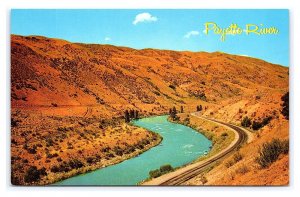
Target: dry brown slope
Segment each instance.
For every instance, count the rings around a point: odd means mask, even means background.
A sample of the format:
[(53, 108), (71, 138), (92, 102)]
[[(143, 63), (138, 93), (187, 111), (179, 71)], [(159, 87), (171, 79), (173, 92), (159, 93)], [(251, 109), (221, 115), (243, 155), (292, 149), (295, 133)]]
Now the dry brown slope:
[[(11, 35), (12, 107), (23, 106), (49, 106), (53, 103), (60, 105), (96, 105), (100, 107), (102, 113), (108, 112), (119, 113), (126, 107), (145, 109), (145, 113), (152, 112), (166, 111), (169, 106), (176, 105), (189, 105), (197, 101), (205, 100), (213, 104), (218, 104), (225, 101), (240, 100), (244, 98), (248, 99), (256, 95), (266, 96), (268, 92), (274, 95), (281, 95), (288, 88), (288, 68), (268, 63), (264, 61), (252, 58), (227, 54), (218, 52), (214, 53), (198, 52), (181, 52), (151, 49), (137, 50), (129, 48), (106, 45), (80, 44), (37, 36), (24, 36)], [(170, 88), (169, 85), (173, 85), (175, 89)]]

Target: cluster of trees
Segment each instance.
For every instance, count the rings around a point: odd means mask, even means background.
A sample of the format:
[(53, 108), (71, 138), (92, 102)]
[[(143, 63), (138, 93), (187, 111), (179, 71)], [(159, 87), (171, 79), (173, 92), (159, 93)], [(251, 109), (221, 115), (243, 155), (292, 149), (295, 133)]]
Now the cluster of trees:
[(171, 108), (169, 110), (169, 114), (173, 121), (178, 120), (177, 111), (176, 107)]
[(266, 117), (260, 122), (256, 121), (253, 121), (252, 125), (252, 129), (254, 130), (258, 130), (268, 124), (269, 124), (269, 123), (272, 119), (272, 117), (270, 116)]
[(202, 105), (198, 105), (197, 107), (196, 105), (196, 111), (202, 111), (203, 109)]
[(175, 169), (169, 164), (167, 164), (162, 166), (158, 169), (156, 169), (149, 172), (150, 178), (156, 178), (160, 176), (169, 172), (173, 171)]
[(85, 166), (85, 164), (79, 160), (75, 159), (74, 159), (72, 160), (71, 160), (67, 162), (63, 162), (57, 166), (52, 166), (51, 171), (51, 172), (55, 173), (62, 172), (68, 172), (74, 169), (78, 169)]
[(265, 117), (261, 122), (257, 121), (251, 121), (251, 119), (246, 116), (246, 117), (243, 118), (241, 122), (241, 126), (245, 127), (249, 127), (251, 126), (253, 130), (258, 130), (268, 124), (269, 124), (269, 123), (272, 119), (272, 117), (270, 116)]
[(139, 117), (139, 111), (137, 110), (130, 109), (132, 110), (125, 110), (124, 114), (125, 122), (127, 123), (131, 122), (129, 121), (133, 119), (138, 119)]

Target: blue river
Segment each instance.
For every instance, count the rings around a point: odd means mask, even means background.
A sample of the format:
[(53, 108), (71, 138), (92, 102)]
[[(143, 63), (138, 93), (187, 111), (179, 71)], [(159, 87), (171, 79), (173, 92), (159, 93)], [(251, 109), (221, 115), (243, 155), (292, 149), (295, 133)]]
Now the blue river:
[(140, 119), (132, 122), (135, 125), (160, 134), (163, 138), (161, 143), (138, 156), (124, 161), (118, 164), (110, 166), (90, 172), (72, 177), (54, 184), (55, 185), (99, 185), (103, 186), (114, 185), (135, 185), (149, 176), (149, 171), (156, 169), (163, 165), (168, 164), (172, 165), (172, 167), (178, 167), (189, 163), (208, 152), (212, 144), (206, 137), (189, 127), (183, 125), (172, 123), (167, 120), (168, 116), (155, 116), (157, 117), (152, 117)]

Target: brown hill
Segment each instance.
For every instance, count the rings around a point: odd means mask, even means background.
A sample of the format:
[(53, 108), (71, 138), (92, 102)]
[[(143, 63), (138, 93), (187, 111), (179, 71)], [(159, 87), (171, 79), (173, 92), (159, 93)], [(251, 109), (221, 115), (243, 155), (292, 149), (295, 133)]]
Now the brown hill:
[[(161, 138), (143, 129), (124, 124), (122, 117), (125, 109), (136, 109), (144, 116), (167, 113), (170, 107), (184, 107), (185, 113), (196, 111), (196, 106), (201, 104), (204, 108), (202, 115), (241, 125), (242, 118), (248, 116), (252, 120), (261, 121), (271, 115), (272, 119), (268, 125), (259, 130), (254, 141), (240, 149), (246, 155), (243, 162), (252, 166), (259, 147), (266, 141), (270, 141), (273, 137), (288, 139), (288, 122), (281, 113), (281, 98), (288, 90), (289, 73), (288, 68), (249, 57), (227, 54), (219, 52), (212, 53), (202, 52), (184, 52), (150, 49), (137, 50), (129, 48), (104, 45), (72, 43), (62, 40), (36, 36), (23, 36), (11, 35), (11, 96), (12, 118), (12, 184), (46, 184), (84, 172), (116, 163), (140, 153), (157, 144)], [(230, 179), (231, 173), (223, 164), (213, 170), (207, 175), (209, 184), (246, 184), (249, 179), (256, 181), (256, 184), (280, 184), (288, 182), (287, 167), (288, 157), (286, 156), (267, 171), (253, 171), (243, 176), (235, 173), (235, 181)], [(33, 166), (49, 175), (39, 179), (27, 182), (25, 176), (37, 171)], [(282, 182), (272, 182), (281, 171), (286, 175)], [(268, 173), (273, 173), (272, 180), (266, 178)], [(258, 174), (264, 177), (259, 181), (255, 178)], [(200, 184), (196, 181), (191, 180), (191, 184)]]
[[(270, 102), (286, 91), (288, 87), (288, 69), (284, 67), (253, 58), (228, 54), (217, 52), (213, 53), (199, 52), (181, 52), (149, 49), (139, 50), (123, 47), (118, 47), (107, 45), (81, 44), (67, 42), (67, 41), (36, 36), (27, 37), (12, 35), (11, 40), (11, 81), (12, 107), (39, 106), (49, 106), (53, 105), (64, 106), (74, 106), (89, 105), (99, 107), (100, 115), (107, 113), (119, 113), (126, 108), (136, 108), (146, 112), (166, 112), (168, 107), (175, 105), (190, 105), (197, 101), (207, 101), (210, 105), (219, 104), (226, 100), (230, 102), (234, 99), (242, 100), (242, 98), (250, 99), (256, 96), (260, 99), (268, 98)], [(267, 96), (272, 93), (272, 97)]]

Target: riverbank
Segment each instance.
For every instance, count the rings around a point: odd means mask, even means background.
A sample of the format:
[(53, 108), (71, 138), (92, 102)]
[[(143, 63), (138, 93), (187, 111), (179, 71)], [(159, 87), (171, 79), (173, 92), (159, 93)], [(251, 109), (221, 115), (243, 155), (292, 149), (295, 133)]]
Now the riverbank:
[(124, 120), (118, 118), (110, 119), (100, 119), (94, 116), (86, 117), (79, 116), (49, 115), (40, 113), (33, 110), (31, 111), (13, 108), (12, 113), (11, 146), (11, 183), (14, 185), (47, 185), (77, 175), (115, 164), (136, 156), (157, 145), (161, 142), (162, 138), (156, 133), (131, 125), (124, 123)]
[(163, 137), (163, 141), (157, 146), (145, 152), (137, 157), (132, 158), (118, 164), (109, 166), (108, 167), (78, 176), (73, 177), (64, 181), (58, 183), (58, 185), (135, 185), (149, 176), (149, 172), (162, 166), (170, 165), (176, 168), (187, 164), (191, 162), (201, 155), (202, 155), (210, 150), (211, 142), (201, 134), (189, 127), (179, 124), (172, 123), (167, 120), (167, 116), (155, 116), (157, 117), (152, 117), (140, 119), (132, 122), (134, 125), (157, 133)]
[(226, 148), (234, 141), (236, 137), (236, 133), (231, 129), (225, 126), (209, 120), (203, 117), (201, 117), (201, 115), (197, 113), (181, 113), (183, 114), (178, 114), (179, 120), (175, 122), (185, 125), (194, 129), (205, 136), (210, 140), (212, 141), (212, 147), (210, 151), (205, 155), (193, 161), (193, 163), (204, 160), (218, 153)]
[[(221, 136), (225, 136), (222, 134), (230, 132), (233, 133), (233, 140), (226, 140), (231, 143), (223, 149), (219, 151), (220, 147), (224, 146), (228, 143), (223, 143), (223, 144), (219, 142), (219, 138), (215, 136), (219, 133), (215, 131), (215, 135), (214, 133), (211, 137), (216, 139), (215, 143), (218, 144), (217, 148), (213, 148), (209, 155), (204, 156), (206, 157), (201, 157), (189, 164), (178, 169), (173, 172), (163, 175), (157, 178), (142, 182), (142, 185), (174, 185), (181, 184), (193, 177), (197, 175), (201, 176), (201, 181), (203, 185), (207, 182), (207, 178), (198, 174), (209, 171), (214, 168), (218, 161), (226, 157), (229, 153), (233, 151), (247, 140), (245, 139), (241, 139), (241, 133), (242, 134), (245, 135), (247, 133), (241, 130), (242, 133), (237, 132), (235, 129), (231, 128), (226, 125), (222, 123), (218, 123), (217, 121), (210, 120), (199, 116), (194, 113), (190, 114), (195, 118), (199, 118), (207, 123), (212, 123), (220, 126), (228, 132), (222, 132)], [(187, 115), (190, 119), (190, 115), (185, 114), (181, 114), (181, 117)], [(206, 130), (206, 135), (210, 134)], [(224, 139), (221, 141), (225, 141)], [(180, 123), (180, 116), (179, 121)]]
[(147, 131), (152, 133), (154, 135), (158, 137), (156, 138), (148, 144), (143, 147), (143, 149), (136, 149), (134, 152), (120, 156), (116, 156), (115, 158), (109, 160), (105, 160), (93, 165), (82, 167), (84, 168), (74, 169), (68, 173), (62, 173), (56, 174), (58, 173), (49, 174), (49, 176), (45, 180), (49, 180), (50, 177), (50, 181), (46, 181), (41, 183), (45, 185), (55, 183), (68, 178), (73, 177), (77, 175), (86, 173), (113, 165), (115, 165), (119, 163), (135, 157), (156, 146), (159, 145), (162, 140), (162, 138), (159, 134), (149, 131)]

